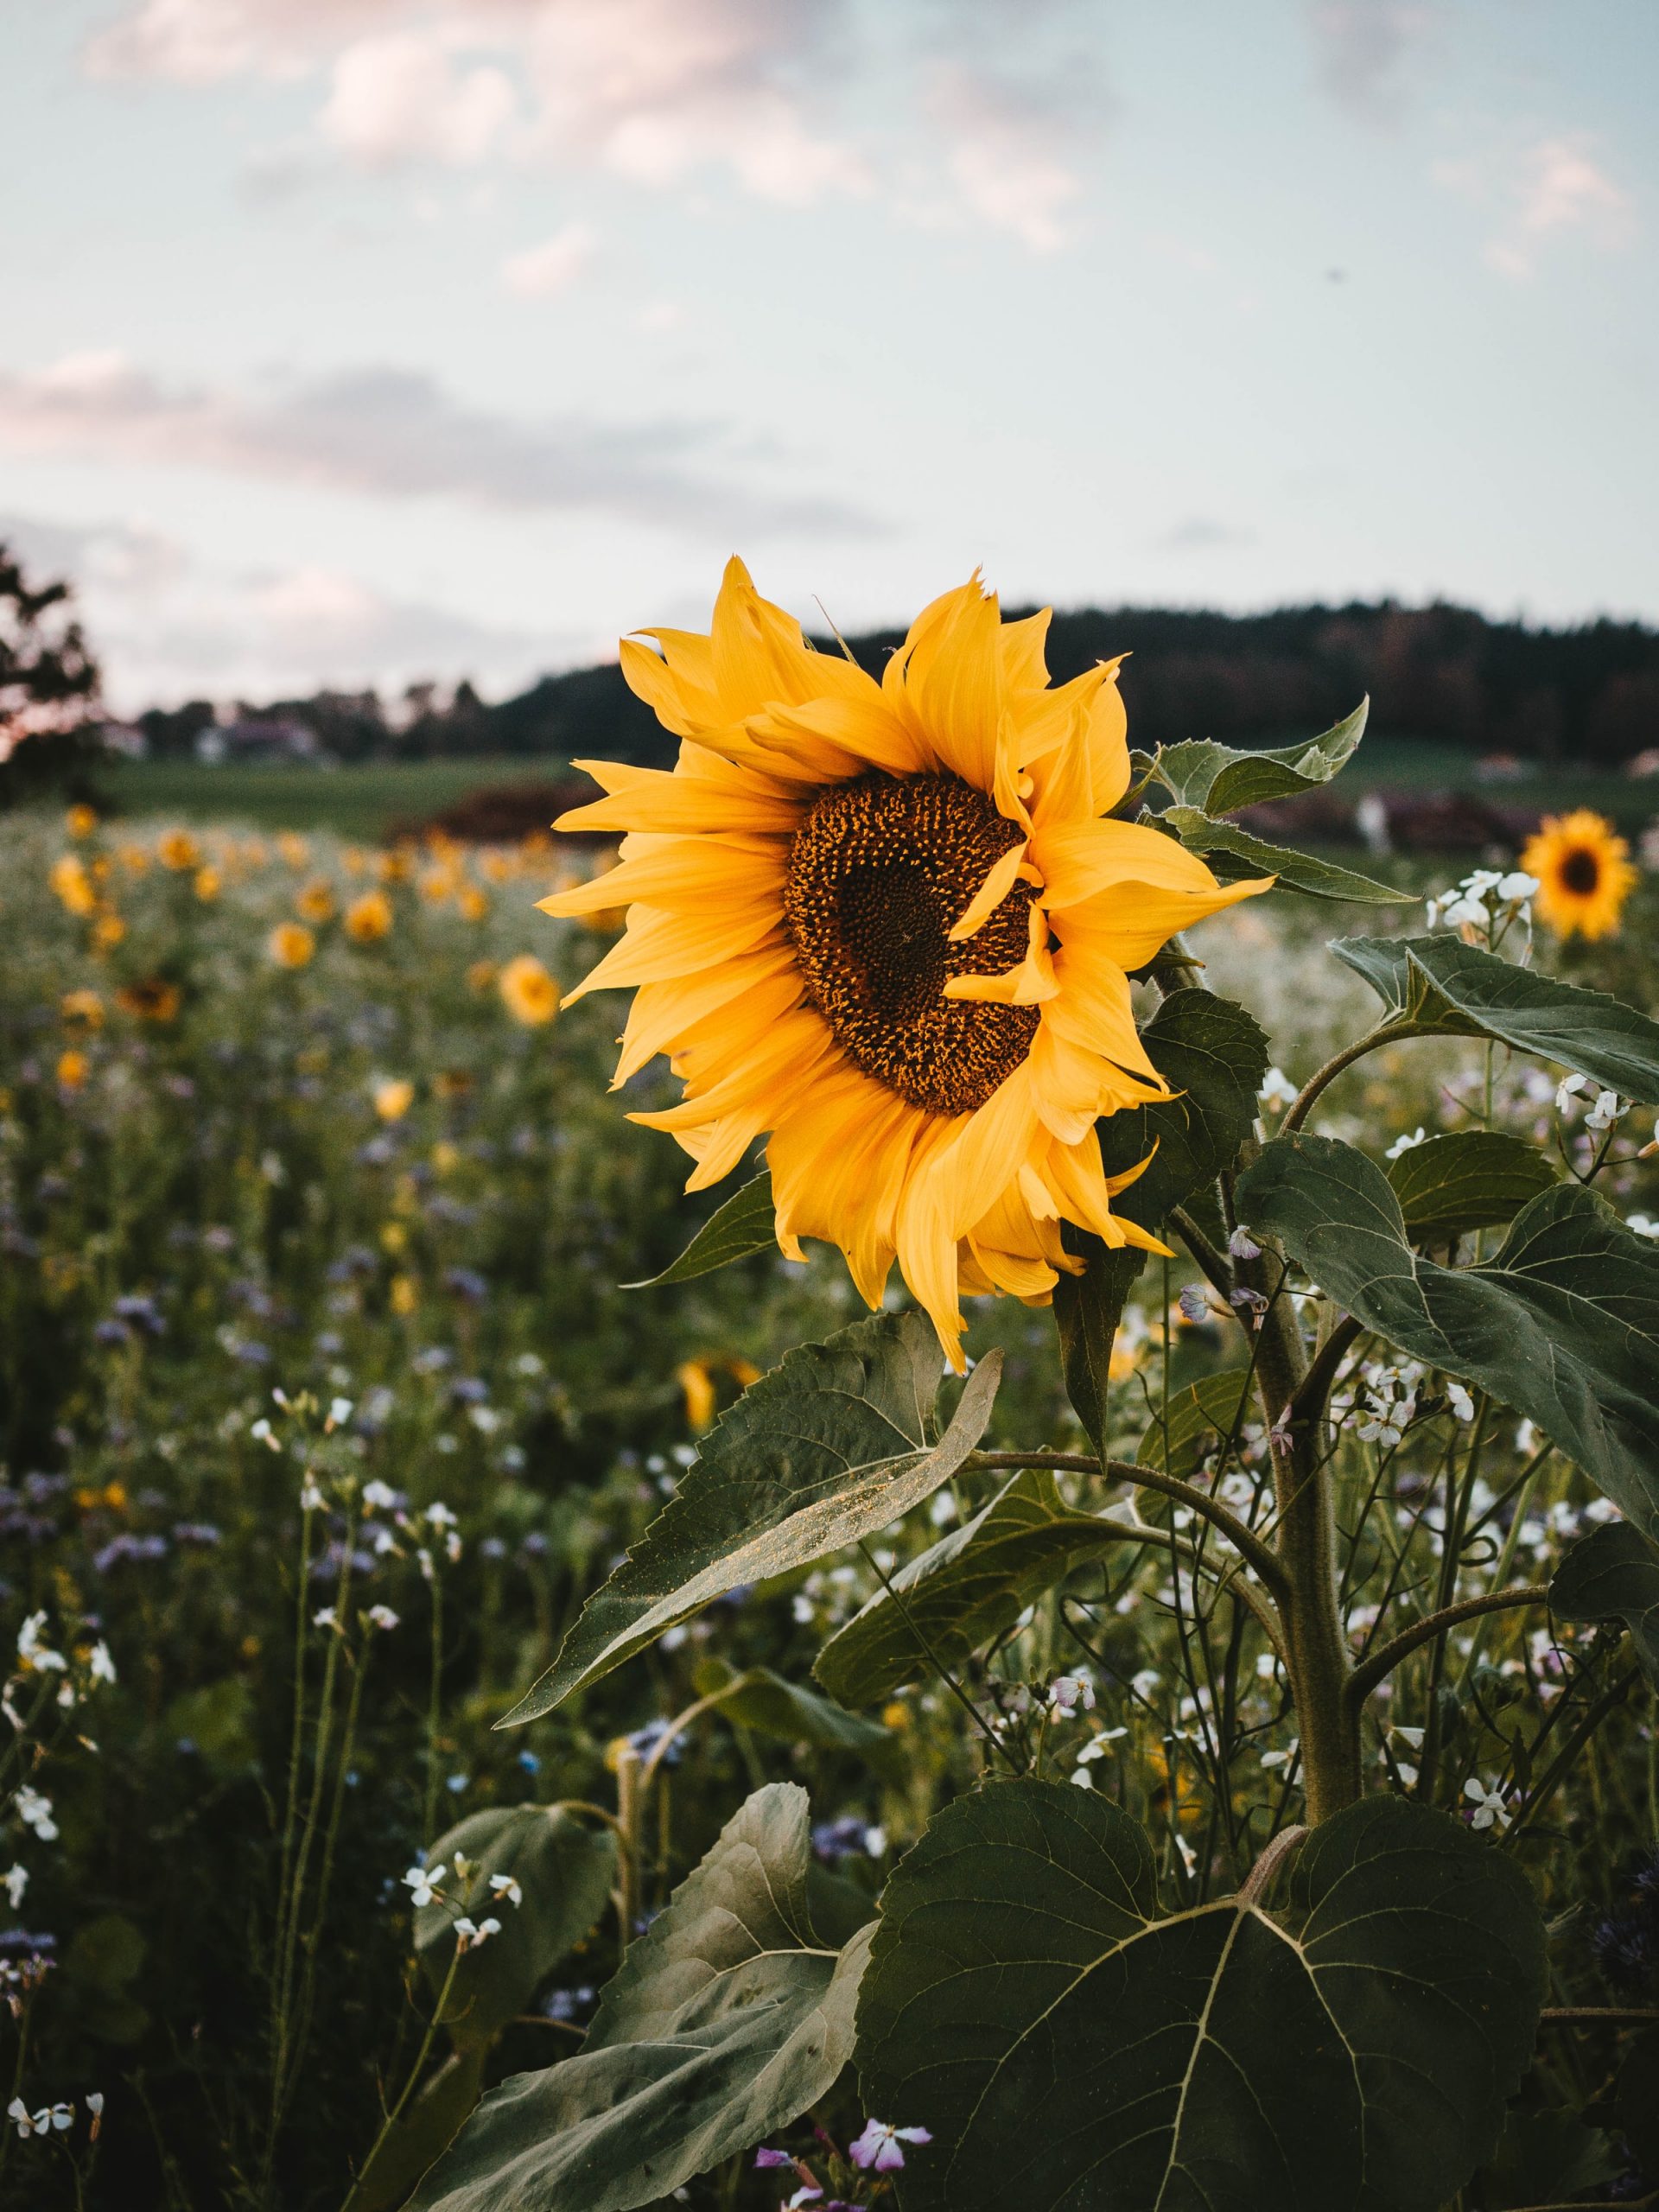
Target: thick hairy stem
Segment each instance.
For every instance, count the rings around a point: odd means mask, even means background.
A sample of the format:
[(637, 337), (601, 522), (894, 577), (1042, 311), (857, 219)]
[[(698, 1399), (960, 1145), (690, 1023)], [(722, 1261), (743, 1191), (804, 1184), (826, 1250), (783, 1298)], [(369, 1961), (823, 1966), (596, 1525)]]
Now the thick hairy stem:
[(1548, 1585), (1514, 1586), (1488, 1592), (1441, 1608), (1406, 1629), (1373, 1652), (1354, 1671), (1348, 1684), (1348, 1696), (1356, 1707), (1413, 1651), (1464, 1621), (1501, 1610), (1546, 1604), (1549, 1596)]
[(1287, 1110), (1276, 1134), (1284, 1136), (1300, 1128), (1316, 1100), (1336, 1077), (1370, 1052), (1384, 1045), (1437, 1033), (1409, 1020), (1382, 1024), (1338, 1052), (1313, 1075)]
[(1358, 1798), (1361, 1787), (1358, 1722), (1345, 1694), (1352, 1664), (1342, 1625), (1336, 1557), (1334, 1503), (1331, 1475), (1321, 1447), (1324, 1427), (1323, 1394), (1303, 1394), (1309, 1367), (1293, 1306), (1281, 1289), (1288, 1265), (1281, 1253), (1265, 1249), (1256, 1268), (1277, 1268), (1262, 1322), (1256, 1375), (1270, 1432), (1279, 1432), (1273, 1446), (1277, 1512), (1276, 1558), (1281, 1575), (1286, 1669), (1298, 1719), (1307, 1823), (1312, 1827)]

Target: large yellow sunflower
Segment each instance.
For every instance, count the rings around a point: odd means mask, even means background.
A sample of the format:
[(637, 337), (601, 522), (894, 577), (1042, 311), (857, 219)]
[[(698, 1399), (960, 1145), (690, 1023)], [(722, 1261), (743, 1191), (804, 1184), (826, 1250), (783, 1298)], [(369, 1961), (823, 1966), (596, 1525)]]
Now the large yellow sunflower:
[(1203, 862), (1156, 830), (1103, 817), (1123, 798), (1130, 772), (1115, 662), (1051, 689), (1044, 658), (1047, 613), (1007, 623), (976, 577), (926, 608), (878, 682), (848, 659), (817, 652), (732, 560), (707, 635), (660, 629), (620, 648), (626, 680), (683, 744), (673, 772), (582, 761), (608, 796), (562, 817), (559, 829), (626, 832), (614, 871), (540, 903), (558, 916), (628, 907), (626, 932), (576, 990), (634, 988), (615, 1085), (662, 1052), (686, 1085), (683, 1103), (632, 1118), (671, 1132), (697, 1163), (689, 1190), (723, 1179), (766, 1131), (779, 1247), (795, 1259), (806, 1236), (838, 1244), (867, 1302), (879, 1305), (893, 1259), (959, 1367), (962, 1294), (1006, 1292), (1039, 1304), (1075, 1262), (1062, 1248), (1061, 1222), (1077, 1223), (1112, 1245), (1166, 1249), (1109, 1203), (1133, 1176), (1105, 1177), (1096, 1119), (1166, 1090), (1136, 1033), (1128, 977), (1185, 925), (1268, 887), (1270, 879), (1220, 886)]
[(1521, 854), (1520, 868), (1540, 881), (1535, 901), (1539, 916), (1558, 937), (1567, 938), (1576, 932), (1594, 942), (1617, 933), (1623, 906), (1637, 879), (1638, 870), (1629, 861), (1629, 844), (1604, 817), (1592, 810), (1578, 809), (1563, 817), (1545, 817)]

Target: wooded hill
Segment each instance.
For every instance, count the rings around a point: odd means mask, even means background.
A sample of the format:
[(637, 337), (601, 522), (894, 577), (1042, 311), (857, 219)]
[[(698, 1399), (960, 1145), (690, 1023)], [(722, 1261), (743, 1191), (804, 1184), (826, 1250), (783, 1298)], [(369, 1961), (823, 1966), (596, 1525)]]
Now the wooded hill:
[[(1291, 608), (1245, 616), (1131, 607), (1056, 614), (1050, 634), (1049, 668), (1058, 681), (1122, 652), (1133, 654), (1122, 675), (1133, 741), (1142, 746), (1201, 734), (1234, 741), (1281, 740), (1324, 729), (1370, 694), (1373, 731), (1539, 760), (1614, 765), (1659, 742), (1659, 631), (1605, 620), (1569, 630), (1491, 621), (1473, 610), (1442, 604), (1417, 609), (1386, 603)], [(308, 723), (340, 759), (453, 754), (591, 755), (657, 764), (671, 759), (675, 744), (610, 664), (545, 677), (521, 695), (488, 705), (465, 684), (448, 702), (414, 694), (413, 712), (389, 713), (372, 692), (269, 702), (249, 712), (291, 715)], [(157, 753), (184, 752), (212, 710), (205, 705), (141, 717)], [(860, 663), (878, 673), (903, 632), (892, 629), (848, 640)]]

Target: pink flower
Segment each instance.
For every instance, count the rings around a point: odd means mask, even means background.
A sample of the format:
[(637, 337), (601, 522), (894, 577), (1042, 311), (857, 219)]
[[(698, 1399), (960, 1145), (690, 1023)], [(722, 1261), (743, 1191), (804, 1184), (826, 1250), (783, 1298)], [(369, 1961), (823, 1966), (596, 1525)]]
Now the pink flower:
[(849, 2146), (849, 2154), (855, 2168), (886, 2172), (902, 2168), (906, 2163), (900, 2144), (925, 2145), (932, 2140), (930, 2132), (921, 2127), (893, 2127), (873, 2118), (868, 2119), (862, 2133)]

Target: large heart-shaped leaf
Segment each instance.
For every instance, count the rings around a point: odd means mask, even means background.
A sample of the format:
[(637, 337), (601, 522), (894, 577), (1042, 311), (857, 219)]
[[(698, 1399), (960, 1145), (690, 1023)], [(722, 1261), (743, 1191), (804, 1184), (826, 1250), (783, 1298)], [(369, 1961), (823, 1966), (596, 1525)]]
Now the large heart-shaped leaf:
[[(1097, 1125), (1106, 1173), (1122, 1173), (1151, 1154), (1147, 1171), (1113, 1202), (1118, 1212), (1151, 1229), (1232, 1165), (1255, 1123), (1256, 1091), (1269, 1063), (1267, 1039), (1253, 1017), (1236, 1003), (1200, 988), (1175, 991), (1164, 1000), (1141, 1034), (1149, 1057), (1175, 1096), (1116, 1113)], [(1144, 1263), (1138, 1251), (1110, 1249), (1091, 1236), (1068, 1232), (1068, 1242), (1086, 1261), (1082, 1276), (1061, 1276), (1053, 1295), (1068, 1395), (1089, 1436), (1099, 1442), (1110, 1376), (1110, 1354), (1125, 1301)]]
[[(485, 1809), (460, 1822), (433, 1845), (428, 1861), (441, 1885), (441, 1899), (415, 1914), (416, 1951), (435, 1990), (442, 1989), (453, 1960), (456, 1968), (442, 2018), (458, 2047), (486, 2044), (520, 2012), (552, 1967), (593, 1928), (605, 1909), (613, 1875), (616, 1844), (609, 1828), (591, 1828), (560, 1808), (527, 1805)], [(465, 1916), (477, 1924), (488, 1916), (500, 1920), (500, 1932), (455, 1958), (454, 1919)], [(518, 1883), (523, 1900), (515, 1906), (492, 1886), (492, 1876)], [(463, 1878), (452, 1871), (456, 1853), (475, 1870)]]
[(1311, 741), (1283, 747), (1243, 751), (1209, 740), (1184, 741), (1160, 748), (1152, 770), (1179, 804), (1217, 817), (1250, 804), (1299, 795), (1331, 781), (1351, 757), (1363, 734), (1370, 703), (1363, 699), (1357, 709), (1331, 729)]
[(1572, 1545), (1549, 1582), (1549, 1607), (1555, 1618), (1567, 1621), (1620, 1621), (1627, 1628), (1638, 1659), (1649, 1681), (1659, 1686), (1659, 1547), (1627, 1522), (1602, 1526)]
[(1230, 823), (1218, 822), (1192, 806), (1171, 805), (1159, 819), (1177, 832), (1185, 847), (1211, 860), (1216, 873), (1224, 882), (1265, 874), (1276, 876), (1279, 887), (1321, 899), (1365, 904), (1406, 903), (1413, 895), (1313, 855), (1268, 842)]
[(777, 1251), (774, 1205), (770, 1173), (766, 1171), (740, 1188), (715, 1211), (675, 1261), (657, 1276), (621, 1287), (629, 1289), (653, 1288), (691, 1280), (763, 1250)]
[(1522, 968), (1449, 934), (1405, 939), (1349, 938), (1332, 941), (1331, 950), (1376, 989), (1393, 1019), (1411, 1020), (1426, 1033), (1488, 1037), (1592, 1077), (1629, 1100), (1659, 1104), (1659, 1024), (1613, 998)]
[(808, 1910), (809, 1817), (806, 1793), (793, 1784), (772, 1784), (752, 1796), (628, 1955), (605, 1990), (582, 2052), (542, 2073), (514, 2075), (487, 2096), (412, 2200), (409, 2212), (625, 2212), (667, 2196), (687, 2180), (787, 2124), (830, 2088), (850, 2054), (856, 1992), (868, 1948), (867, 1930), (838, 1951), (820, 1942)]
[(923, 1553), (892, 1578), (893, 1596), (881, 1590), (830, 1640), (818, 1656), (813, 1672), (834, 1697), (849, 1706), (866, 1705), (888, 1694), (937, 1662), (950, 1669), (1012, 1626), (1026, 1609), (1079, 1563), (1135, 1535), (1135, 1524), (1080, 1512), (1065, 1503), (1051, 1473), (1028, 1470), (1017, 1476), (979, 1513)]
[(926, 1317), (909, 1313), (861, 1320), (824, 1343), (797, 1348), (716, 1422), (675, 1497), (626, 1560), (588, 1603), (550, 1669), (501, 1725), (535, 1719), (733, 1587), (777, 1575), (855, 1542), (893, 1522), (952, 1477), (976, 1445), (988, 1423), (1001, 1370), (1001, 1353), (990, 1351), (970, 1374), (947, 1431), (936, 1445), (931, 1440), (931, 1418), (944, 1367), (936, 1335)]
[(1363, 1325), (1424, 1363), (1474, 1382), (1530, 1420), (1584, 1469), (1628, 1518), (1659, 1537), (1659, 1249), (1629, 1230), (1597, 1195), (1576, 1183), (1556, 1185), (1531, 1201), (1516, 1218), (1499, 1251), (1479, 1267), (1450, 1269), (1412, 1252), (1397, 1198), (1384, 1173), (1360, 1152), (1334, 1141), (1301, 1132), (1274, 1141), (1238, 1181), (1239, 1213), (1255, 1230), (1277, 1235), (1316, 1284)]
[(1388, 1179), (1400, 1203), (1408, 1235), (1414, 1243), (1436, 1244), (1510, 1221), (1522, 1205), (1558, 1180), (1554, 1168), (1536, 1147), (1499, 1130), (1464, 1130), (1430, 1138), (1398, 1154), (1387, 1166)]
[(1160, 1916), (1152, 1847), (1140, 1827), (1105, 1798), (1064, 1785), (1020, 1780), (983, 1787), (942, 1813), (891, 1878), (858, 2012), (859, 2066), (867, 2106), (893, 2123), (928, 2126), (935, 2143), (906, 2164), (906, 2212), (1435, 2212), (1491, 2150), (1531, 2049), (1545, 1980), (1542, 1924), (1525, 1880), (1513, 1863), (1441, 1814), (1395, 1797), (1371, 1798), (1330, 1818), (1301, 1847), (1282, 1912), (1229, 1898), (1166, 1918)]

